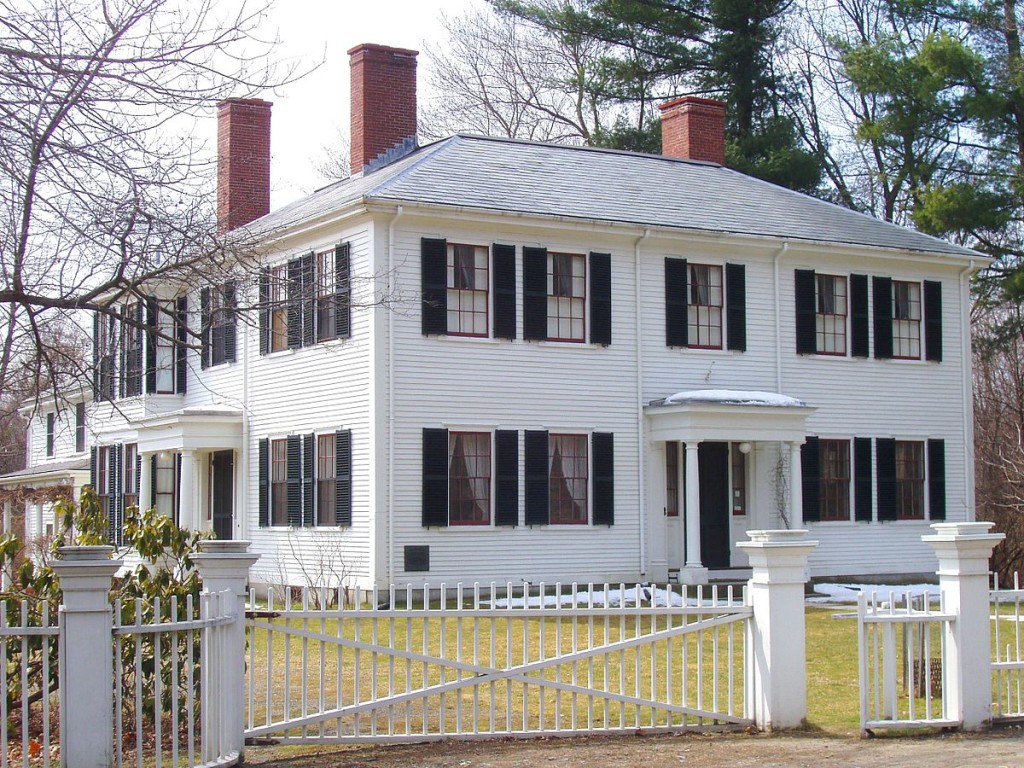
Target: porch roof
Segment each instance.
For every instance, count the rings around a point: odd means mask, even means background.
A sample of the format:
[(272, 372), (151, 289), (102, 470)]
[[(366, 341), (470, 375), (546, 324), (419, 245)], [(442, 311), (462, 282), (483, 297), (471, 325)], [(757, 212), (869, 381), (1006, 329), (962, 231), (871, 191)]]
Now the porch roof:
[[(194, 406), (137, 420), (129, 425), (141, 455), (163, 451), (198, 450), (236, 450), (241, 448), (243, 415), (241, 409), (225, 406)], [(119, 433), (116, 437), (120, 440), (128, 440), (129, 436)]]
[(60, 485), (76, 485), (88, 481), (89, 467), (89, 460), (87, 456), (79, 458), (49, 462), (14, 471), (0, 476), (0, 490), (6, 490), (18, 488), (39, 488)]
[(644, 409), (648, 421), (650, 438), (656, 442), (667, 441), (689, 442), (706, 441), (757, 442), (762, 441), (804, 442), (806, 432), (806, 420), (816, 409), (799, 400), (782, 394), (760, 391), (732, 390), (696, 390), (677, 393), (668, 397), (651, 401)]

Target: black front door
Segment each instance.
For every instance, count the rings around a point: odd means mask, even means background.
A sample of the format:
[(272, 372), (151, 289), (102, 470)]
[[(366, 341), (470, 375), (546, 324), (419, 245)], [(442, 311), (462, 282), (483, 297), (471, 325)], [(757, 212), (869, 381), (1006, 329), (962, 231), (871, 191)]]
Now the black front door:
[(212, 454), (211, 460), (212, 468), (212, 510), (213, 530), (217, 539), (227, 540), (233, 538), (233, 450), (216, 452)]
[(730, 566), (729, 466), (729, 444), (724, 442), (701, 442), (698, 451), (701, 558), (703, 566), (710, 568), (724, 568)]

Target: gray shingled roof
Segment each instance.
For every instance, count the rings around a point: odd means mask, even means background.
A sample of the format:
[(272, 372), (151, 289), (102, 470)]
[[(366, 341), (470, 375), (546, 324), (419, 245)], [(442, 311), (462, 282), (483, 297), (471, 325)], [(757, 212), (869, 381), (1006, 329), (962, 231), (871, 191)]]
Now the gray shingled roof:
[(78, 458), (51, 462), (36, 465), (0, 475), (0, 483), (7, 481), (13, 481), (23, 478), (50, 475), (54, 476), (77, 471), (88, 471), (90, 467), (90, 461), (88, 457)]
[(466, 135), (457, 135), (420, 149), (394, 163), (362, 177), (340, 182), (270, 214), (251, 225), (260, 231), (290, 226), (361, 200), (435, 204), (489, 211), (504, 211), (675, 228), (867, 246), (973, 257), (980, 255), (968, 249), (764, 182), (718, 165), (643, 154)]

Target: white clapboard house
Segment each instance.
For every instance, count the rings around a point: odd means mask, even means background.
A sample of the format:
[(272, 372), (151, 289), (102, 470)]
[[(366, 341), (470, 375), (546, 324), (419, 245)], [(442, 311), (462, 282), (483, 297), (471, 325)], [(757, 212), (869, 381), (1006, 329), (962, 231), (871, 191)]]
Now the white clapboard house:
[[(661, 156), (463, 135), (416, 147), (415, 52), (364, 44), (352, 50), (352, 176), (271, 213), (269, 209), (270, 104), (254, 99), (221, 104), (219, 206), (222, 228), (259, 238), (265, 264), (258, 278), (205, 286), (153, 285), (152, 298), (123, 308), (129, 316), (164, 326), (162, 334), (96, 323), (97, 382), (87, 417), (88, 444), (75, 444), (74, 408), (33, 419), (30, 464), (36, 468), (91, 456), (91, 477), (108, 506), (115, 539), (125, 506), (141, 501), (222, 537), (251, 539), (265, 580), (303, 584), (345, 577), (363, 584), (704, 579), (747, 564), (737, 544), (749, 529), (806, 527), (820, 544), (810, 557), (813, 576), (933, 571), (933, 556), (920, 539), (934, 520), (973, 520), (972, 431), (968, 280), (987, 261), (975, 252), (745, 176), (724, 166), (723, 105), (709, 99), (685, 98), (663, 105), (664, 152)], [(201, 347), (174, 344), (176, 322), (200, 330)], [(258, 301), (258, 321), (242, 322), (234, 309)]]

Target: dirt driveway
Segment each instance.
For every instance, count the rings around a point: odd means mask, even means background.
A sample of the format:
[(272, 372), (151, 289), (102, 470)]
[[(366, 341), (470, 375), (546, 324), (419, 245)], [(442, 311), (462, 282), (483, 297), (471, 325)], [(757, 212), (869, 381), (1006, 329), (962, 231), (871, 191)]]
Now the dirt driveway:
[(246, 748), (246, 763), (267, 768), (540, 768), (655, 768), (670, 767), (729, 768), (785, 766), (806, 766), (810, 768), (874, 768), (904, 766), (926, 766), (930, 768), (985, 768), (1024, 767), (1024, 730), (1008, 729), (978, 735), (946, 734), (914, 737), (865, 739), (798, 733), (779, 735), (697, 735), (544, 739), (435, 743), (381, 747), (325, 748)]

